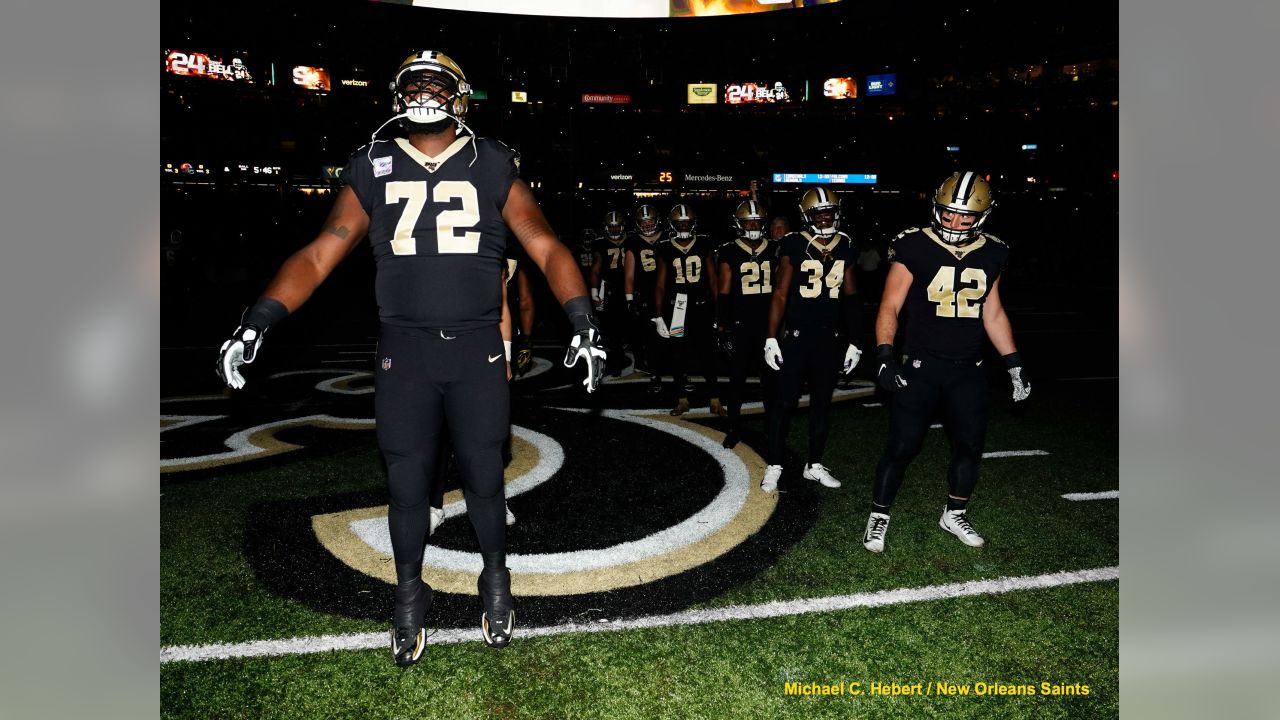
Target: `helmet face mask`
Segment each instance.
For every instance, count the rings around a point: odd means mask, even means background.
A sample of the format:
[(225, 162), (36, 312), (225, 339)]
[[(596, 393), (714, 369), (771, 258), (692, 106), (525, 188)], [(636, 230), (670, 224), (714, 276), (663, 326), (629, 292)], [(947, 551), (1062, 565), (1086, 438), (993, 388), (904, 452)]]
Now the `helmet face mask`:
[(394, 111), (401, 117), (401, 125), (410, 133), (433, 133), (446, 129), (454, 121), (464, 121), (471, 89), (458, 65), (445, 55), (434, 51), (423, 51), (411, 55), (402, 62), (391, 85)]
[(757, 201), (749, 200), (739, 204), (735, 211), (733, 220), (735, 228), (741, 236), (748, 240), (756, 241), (764, 238), (764, 227), (766, 219), (763, 209)]
[(625, 226), (622, 214), (616, 211), (612, 211), (606, 214), (604, 225), (604, 232), (607, 238), (615, 242), (623, 239), (625, 232)]
[(668, 223), (671, 230), (677, 239), (682, 240), (692, 239), (696, 225), (696, 216), (688, 206), (682, 203), (673, 207), (669, 214)]
[(635, 225), (639, 233), (650, 237), (659, 231), (659, 217), (657, 209), (652, 205), (646, 204), (636, 208), (634, 220)]
[(803, 194), (799, 207), (802, 217), (808, 226), (811, 233), (817, 236), (826, 238), (833, 237), (839, 232), (841, 217), (841, 201), (831, 193), (819, 187), (810, 189)]
[(977, 239), (980, 229), (985, 222), (995, 204), (992, 198), (990, 187), (985, 179), (973, 172), (958, 172), (953, 174), (942, 183), (935, 194), (933, 208), (932, 230), (945, 242), (959, 246), (967, 245)]

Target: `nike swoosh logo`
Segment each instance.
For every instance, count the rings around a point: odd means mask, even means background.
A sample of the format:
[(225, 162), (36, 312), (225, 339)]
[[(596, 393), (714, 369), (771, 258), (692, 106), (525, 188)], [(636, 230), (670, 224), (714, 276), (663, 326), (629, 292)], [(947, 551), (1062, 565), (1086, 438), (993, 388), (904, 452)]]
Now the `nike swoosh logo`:
[(882, 374), (888, 365), (882, 363), (879, 369), (878, 374)]
[(488, 362), (491, 363), (495, 362), (498, 358), (502, 357), (502, 354), (497, 354), (499, 355), (495, 355), (488, 358)]

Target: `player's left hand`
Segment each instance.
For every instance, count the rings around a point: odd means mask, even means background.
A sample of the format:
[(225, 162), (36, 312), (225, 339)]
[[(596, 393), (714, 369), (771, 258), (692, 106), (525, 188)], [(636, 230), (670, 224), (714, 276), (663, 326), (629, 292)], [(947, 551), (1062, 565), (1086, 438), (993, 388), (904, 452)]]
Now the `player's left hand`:
[(236, 329), (231, 338), (224, 342), (220, 349), (216, 370), (220, 379), (232, 389), (241, 389), (247, 383), (238, 369), (243, 365), (252, 363), (263, 340), (264, 330), (253, 325), (242, 325)]
[(1016, 403), (1024, 401), (1029, 397), (1031, 390), (1031, 383), (1020, 358), (1020, 353), (1015, 352), (1002, 356), (1011, 379), (1013, 390), (1012, 398)]
[(855, 369), (859, 362), (862, 352), (854, 345), (850, 343), (844, 357), (842, 369), (842, 374), (849, 374)]
[(514, 372), (517, 377), (522, 377), (530, 371), (533, 365), (533, 358), (531, 346), (531, 341), (527, 336), (521, 335), (515, 342), (516, 352), (514, 362)]
[(583, 383), (589, 393), (597, 389), (604, 374), (604, 368), (607, 354), (600, 341), (600, 337), (595, 328), (578, 331), (573, 337), (567, 350), (564, 360), (564, 366), (573, 368), (581, 357), (586, 363), (587, 376)]

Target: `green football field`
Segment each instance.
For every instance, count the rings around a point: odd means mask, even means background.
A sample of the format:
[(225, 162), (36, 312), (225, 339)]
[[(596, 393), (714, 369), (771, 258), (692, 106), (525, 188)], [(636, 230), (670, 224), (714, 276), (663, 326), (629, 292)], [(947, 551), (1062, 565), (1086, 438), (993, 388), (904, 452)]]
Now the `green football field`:
[[(887, 431), (888, 410), (860, 400), (836, 403), (825, 462), (844, 482), (842, 489), (809, 491), (808, 528), (772, 562), (748, 579), (684, 610), (653, 617), (640, 608), (613, 627), (537, 626), (537, 636), (518, 636), (510, 648), (494, 652), (480, 642), (478, 629), (439, 631), (419, 664), (404, 671), (394, 666), (387, 648), (366, 639), (386, 632), (386, 622), (320, 611), (262, 585), (245, 552), (250, 511), (264, 502), (386, 490), (372, 431), (345, 432), (353, 439), (291, 458), (189, 478), (164, 476), (161, 485), (161, 715), (176, 718), (395, 718), (548, 717), (558, 718), (989, 717), (1109, 717), (1118, 715), (1118, 500), (1067, 501), (1061, 495), (1118, 490), (1116, 382), (1107, 380), (1041, 382), (1028, 413), (1012, 416), (1002, 394), (994, 395), (987, 451), (1041, 451), (986, 460), (970, 513), (988, 543), (981, 550), (964, 546), (936, 526), (945, 494), (946, 439), (943, 430), (932, 430), (897, 499), (884, 555), (869, 554), (861, 545), (873, 470)], [(266, 656), (246, 657), (252, 642), (306, 638)], [(183, 650), (227, 643), (226, 659), (183, 659)], [(355, 649), (297, 652), (325, 639), (354, 638)], [(918, 684), (922, 695), (873, 695), (873, 687)], [(792, 423), (790, 448), (799, 451), (806, 442), (804, 411)], [(788, 694), (815, 684), (844, 688), (844, 695)], [(546, 507), (547, 522), (573, 523)], [(940, 683), (969, 694), (938, 695)], [(536, 521), (525, 506), (520, 522)], [(621, 502), (604, 511), (628, 512)]]

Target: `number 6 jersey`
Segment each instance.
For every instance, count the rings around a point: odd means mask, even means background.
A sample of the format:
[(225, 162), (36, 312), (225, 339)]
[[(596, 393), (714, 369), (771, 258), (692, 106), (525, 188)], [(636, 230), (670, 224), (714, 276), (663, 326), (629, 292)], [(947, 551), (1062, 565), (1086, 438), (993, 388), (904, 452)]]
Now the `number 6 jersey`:
[(904, 304), (908, 314), (905, 349), (908, 354), (924, 352), (951, 359), (976, 359), (980, 357), (985, 330), (982, 321), (983, 304), (1006, 264), (1009, 250), (1005, 242), (981, 232), (974, 241), (962, 247), (945, 243), (929, 229), (911, 228), (902, 232), (889, 245), (888, 260), (903, 264), (912, 275), (912, 282)]
[(426, 156), (403, 138), (376, 142), (353, 153), (341, 177), (351, 187), (370, 219), (368, 236), (376, 266), (375, 285), (380, 321), (387, 324), (461, 333), (498, 324), (501, 310), (501, 274), (507, 231), (502, 212), (512, 184), (518, 176), (519, 155), (496, 140), (463, 135), (437, 157)]

